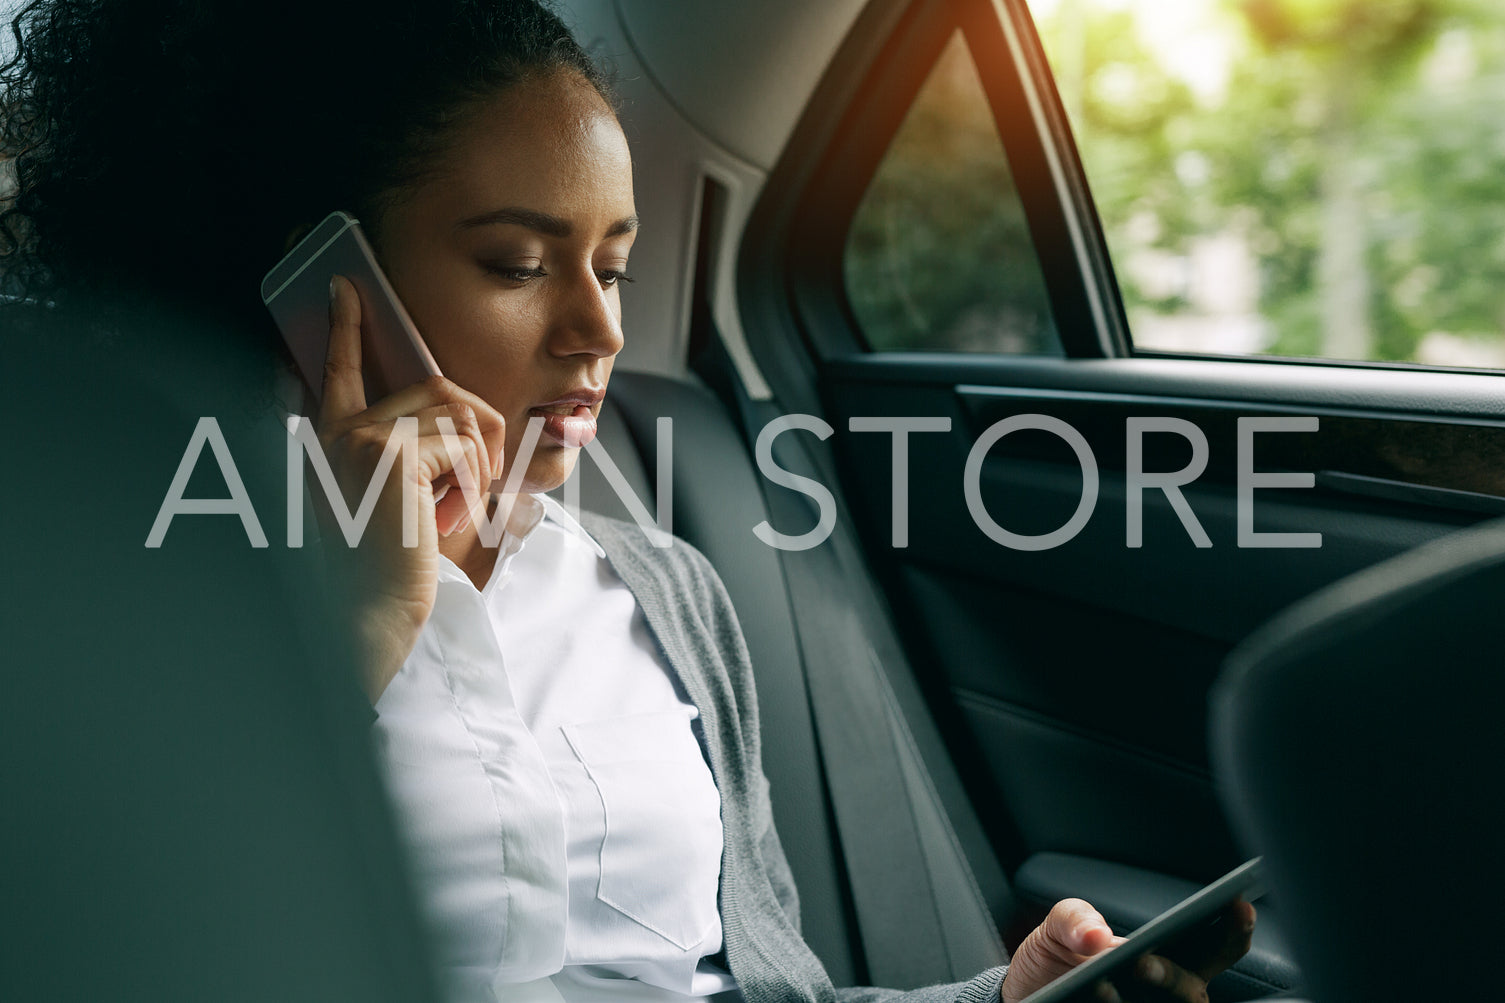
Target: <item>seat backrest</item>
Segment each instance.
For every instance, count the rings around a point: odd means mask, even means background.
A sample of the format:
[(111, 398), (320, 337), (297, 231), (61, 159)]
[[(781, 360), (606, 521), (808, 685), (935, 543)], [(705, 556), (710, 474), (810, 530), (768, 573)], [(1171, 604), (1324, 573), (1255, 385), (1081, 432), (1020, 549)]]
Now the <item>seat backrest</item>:
[[(36, 492), (7, 491), (0, 517), (7, 529), (0, 695), (0, 1000), (325, 1003), (340, 1000), (422, 1003), (439, 998), (399, 836), (369, 749), (370, 707), (354, 684), (353, 653), (342, 649), (318, 548), (286, 548), (286, 435), (266, 406), (268, 360), (259, 346), (163, 314), (104, 333), (69, 313), (0, 306), (0, 328), (9, 352), (0, 390), (17, 415), (43, 413), (59, 391), (36, 374), (66, 373), (70, 404), (50, 416), (45, 435), (18, 436), (17, 470), (57, 470), (59, 456), (86, 456), (95, 490), (80, 513), (41, 532)], [(270, 544), (255, 547), (242, 517), (220, 513), (174, 517), (158, 547), (145, 542), (182, 461), (198, 456), (185, 498), (223, 498), (229, 470)], [(221, 446), (194, 454), (189, 436), (212, 419)]]
[(1213, 698), (1213, 759), (1230, 813), (1255, 850), (1265, 855), (1271, 889), (1278, 896), (1290, 939), (1317, 1003), (1387, 999), (1484, 999), (1497, 995), (1493, 945), (1505, 938), (1505, 858), (1500, 851), (1498, 766), (1505, 758), (1505, 678), (1499, 622), (1505, 599), (1505, 522), (1494, 522), (1452, 535), (1358, 573), (1295, 605), (1253, 635), (1231, 655)]
[[(704, 553), (722, 576), (740, 619), (755, 669), (764, 741), (764, 767), (772, 788), (775, 819), (799, 889), (804, 935), (838, 985), (869, 977), (873, 966), (864, 962), (861, 917), (854, 913), (838, 829), (833, 814), (798, 641), (800, 626), (779, 552), (759, 541), (751, 529), (769, 517), (759, 480), (739, 428), (722, 402), (699, 386), (653, 374), (615, 372), (600, 423), (600, 443), (637, 496), (654, 507), (660, 417), (672, 418), (673, 530)], [(949, 888), (949, 875), (964, 875), (968, 883), (977, 867), (964, 856), (947, 816), (970, 811), (969, 806), (938, 796), (926, 765), (911, 748), (900, 753), (908, 779), (894, 777), (922, 831), (926, 859), (911, 862), (941, 877), (936, 884)], [(939, 980), (969, 977), (986, 964), (986, 949), (975, 949), (953, 929), (940, 933), (951, 959), (938, 959)], [(580, 464), (582, 507), (619, 518), (631, 517), (619, 497), (588, 459)], [(974, 928), (986, 924), (988, 945), (998, 950), (984, 902)], [(838, 594), (852, 587), (850, 582), (832, 582), (829, 587)], [(965, 902), (950, 911), (972, 919)], [(981, 864), (1001, 876), (995, 860)], [(872, 658), (868, 652), (853, 652), (853, 658)], [(895, 818), (905, 806), (894, 804)]]

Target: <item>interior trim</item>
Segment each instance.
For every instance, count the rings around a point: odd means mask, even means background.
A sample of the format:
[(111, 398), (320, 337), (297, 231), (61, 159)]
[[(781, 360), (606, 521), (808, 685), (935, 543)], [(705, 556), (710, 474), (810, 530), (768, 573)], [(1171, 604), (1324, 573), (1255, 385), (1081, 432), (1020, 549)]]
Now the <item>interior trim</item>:
[(825, 362), (825, 375), (833, 380), (857, 383), (900, 383), (910, 386), (946, 386), (971, 385), (1055, 392), (1085, 392), (1195, 401), (1245, 402), (1306, 408), (1327, 406), (1352, 415), (1459, 418), (1474, 423), (1505, 421), (1505, 374), (1475, 374), (1334, 366), (1288, 365), (1237, 361), (1132, 358), (1063, 360), (1039, 357), (924, 353), (851, 354)]

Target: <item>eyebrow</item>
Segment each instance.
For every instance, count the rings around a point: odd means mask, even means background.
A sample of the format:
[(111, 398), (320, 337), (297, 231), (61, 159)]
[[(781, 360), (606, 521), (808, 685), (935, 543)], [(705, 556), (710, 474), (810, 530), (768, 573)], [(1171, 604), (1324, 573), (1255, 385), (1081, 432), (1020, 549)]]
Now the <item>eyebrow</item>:
[[(468, 217), (457, 224), (457, 229), (463, 230), (499, 224), (519, 225), (551, 237), (568, 238), (574, 230), (568, 221), (544, 212), (518, 207), (506, 207)], [(620, 236), (638, 230), (639, 218), (635, 214), (615, 221), (606, 231), (606, 237)]]

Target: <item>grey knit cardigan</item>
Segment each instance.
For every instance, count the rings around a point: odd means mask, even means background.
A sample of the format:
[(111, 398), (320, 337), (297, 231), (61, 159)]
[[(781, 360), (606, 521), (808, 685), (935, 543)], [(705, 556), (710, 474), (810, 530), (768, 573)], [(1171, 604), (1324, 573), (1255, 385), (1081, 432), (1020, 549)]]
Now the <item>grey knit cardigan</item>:
[(720, 793), (724, 840), (720, 885), (720, 901), (727, 963), (749, 1003), (997, 1003), (1006, 967), (991, 968), (966, 982), (907, 991), (866, 987), (834, 988), (825, 970), (800, 936), (797, 896), (790, 869), (774, 828), (768, 785), (761, 768), (760, 737), (752, 669), (746, 645), (725, 588), (705, 557), (680, 539), (669, 548), (655, 548), (641, 529), (628, 523), (583, 513), (581, 523), (601, 545), (615, 571), (635, 596), (657, 641), (697, 709), (710, 768)]

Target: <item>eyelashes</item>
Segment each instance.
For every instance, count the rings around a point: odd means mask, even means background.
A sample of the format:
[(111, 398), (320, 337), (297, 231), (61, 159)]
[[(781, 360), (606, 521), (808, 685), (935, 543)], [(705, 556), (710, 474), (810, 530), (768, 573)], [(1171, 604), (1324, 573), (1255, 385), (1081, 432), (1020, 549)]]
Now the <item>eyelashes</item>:
[[(523, 284), (547, 276), (548, 272), (542, 266), (531, 266), (523, 267), (494, 264), (484, 266), (488, 272), (514, 283)], [(621, 269), (601, 269), (594, 272), (603, 287), (609, 288), (624, 282), (630, 283), (636, 280)]]
[(540, 266), (523, 267), (489, 264), (485, 266), (487, 272), (507, 280), (521, 284), (534, 279), (543, 277), (547, 274)]

